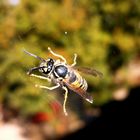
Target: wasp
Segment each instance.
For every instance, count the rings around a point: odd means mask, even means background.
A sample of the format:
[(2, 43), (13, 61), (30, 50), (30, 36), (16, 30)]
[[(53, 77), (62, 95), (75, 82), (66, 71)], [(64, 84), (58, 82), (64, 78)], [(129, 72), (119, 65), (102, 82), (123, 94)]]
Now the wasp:
[[(81, 72), (92, 75), (93, 76), (97, 76), (102, 77), (103, 75), (102, 73), (94, 69), (93, 69), (86, 67), (77, 67), (76, 64), (77, 54), (74, 54), (74, 57), (73, 62), (71, 65), (67, 64), (67, 62), (65, 58), (63, 56), (56, 53), (52, 51), (50, 47), (48, 47), (48, 51), (53, 55), (59, 59), (57, 59), (55, 60), (51, 58), (45, 59), (40, 57), (25, 50), (23, 51), (27, 54), (34, 57), (39, 60), (41, 61), (39, 66), (31, 68), (27, 73), (29, 75), (38, 78), (46, 80), (55, 84), (55, 86), (49, 87), (42, 85), (34, 85), (37, 87), (50, 90), (53, 90), (60, 87), (65, 91), (64, 101), (63, 106), (63, 110), (65, 115), (68, 115), (66, 109), (66, 103), (69, 89), (70, 90), (71, 90), (78, 94), (82, 97), (87, 101), (91, 103), (93, 103), (93, 99), (92, 96), (87, 93), (87, 91), (88, 85), (86, 80), (81, 76), (79, 72)], [(32, 72), (36, 71), (37, 70), (43, 75), (37, 75)]]

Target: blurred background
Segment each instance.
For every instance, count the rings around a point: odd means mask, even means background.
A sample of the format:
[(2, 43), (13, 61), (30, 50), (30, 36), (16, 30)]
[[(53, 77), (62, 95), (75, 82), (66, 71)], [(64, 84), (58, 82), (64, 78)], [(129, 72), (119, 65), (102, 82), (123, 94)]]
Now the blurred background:
[[(90, 1), (86, 0), (0, 0), (0, 140), (40, 140), (63, 139), (73, 138), (77, 137), (82, 138), (83, 135), (92, 136), (95, 130), (99, 132), (117, 128), (125, 128), (134, 129), (138, 124), (139, 116), (140, 82), (140, 1), (136, 0), (94, 0)], [(94, 100), (93, 105), (87, 102), (78, 95), (74, 93), (69, 93), (66, 106), (69, 116), (64, 115), (62, 106), (64, 98), (64, 93), (61, 89), (50, 92), (47, 90), (36, 88), (35, 84), (51, 86), (51, 84), (46, 81), (31, 77), (26, 74), (30, 68), (39, 65), (39, 61), (34, 58), (27, 55), (23, 52), (23, 48), (30, 52), (40, 56), (44, 58), (53, 57), (47, 50), (48, 47), (51, 47), (53, 51), (64, 56), (70, 65), (73, 61), (73, 54), (78, 53), (77, 66), (86, 66), (97, 69), (104, 74), (103, 78), (93, 77), (86, 75), (82, 75), (88, 82), (89, 87), (88, 92), (93, 96)]]

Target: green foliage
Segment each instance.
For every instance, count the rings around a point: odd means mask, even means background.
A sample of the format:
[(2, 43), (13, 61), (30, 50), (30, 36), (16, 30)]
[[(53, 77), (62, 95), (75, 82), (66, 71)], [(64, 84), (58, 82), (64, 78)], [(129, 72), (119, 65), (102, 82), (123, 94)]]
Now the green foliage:
[[(139, 18), (140, 15), (139, 0), (101, 0), (96, 0), (92, 1), (80, 0), (75, 1), (73, 0), (21, 0), (19, 4), (15, 6), (13, 6), (3, 1), (0, 4), (0, 78), (0, 102), (10, 108), (17, 109), (21, 113), (25, 115), (40, 111), (41, 110), (49, 110), (48, 104), (53, 95), (45, 95), (45, 100), (43, 92), (48, 93), (48, 91), (41, 90), (34, 87), (35, 82), (43, 83), (43, 81), (39, 81), (26, 75), (27, 69), (38, 64), (37, 60), (24, 54), (22, 50), (24, 48), (31, 52), (43, 57), (47, 58), (48, 54), (47, 49), (48, 45), (55, 51), (63, 55), (67, 58), (69, 63), (72, 63), (72, 57), (74, 53), (78, 53), (78, 65), (94, 67), (103, 72), (105, 78), (101, 79), (92, 78), (87, 76), (86, 77), (90, 86), (90, 91), (95, 97), (95, 104), (100, 105), (110, 100), (112, 92), (115, 86), (112, 81), (114, 72), (126, 63), (132, 55), (136, 54), (139, 49), (140, 41), (139, 35), (140, 31)], [(112, 45), (117, 49), (110, 50)]]

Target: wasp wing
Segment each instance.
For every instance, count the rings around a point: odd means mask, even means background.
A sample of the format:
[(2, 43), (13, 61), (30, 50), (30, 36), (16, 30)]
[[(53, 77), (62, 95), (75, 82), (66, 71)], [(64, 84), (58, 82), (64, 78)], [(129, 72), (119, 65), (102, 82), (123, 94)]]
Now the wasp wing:
[(99, 71), (98, 70), (86, 67), (73, 66), (75, 67), (73, 68), (77, 70), (77, 71), (85, 73), (96, 77), (97, 76), (101, 77), (102, 78), (103, 77), (103, 73), (102, 73)]

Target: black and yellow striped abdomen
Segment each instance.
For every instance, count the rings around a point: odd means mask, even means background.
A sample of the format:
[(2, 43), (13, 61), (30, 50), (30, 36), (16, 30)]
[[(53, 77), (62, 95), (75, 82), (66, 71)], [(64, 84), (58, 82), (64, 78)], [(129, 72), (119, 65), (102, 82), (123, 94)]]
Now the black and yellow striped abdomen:
[(73, 70), (74, 71), (70, 71), (68, 74), (67, 78), (65, 79), (65, 83), (66, 81), (68, 85), (71, 89), (72, 87), (72, 90), (77, 91), (75, 92), (81, 91), (85, 92), (86, 91), (88, 86), (87, 87), (87, 83), (85, 79), (83, 78), (82, 77), (78, 72)]
[(87, 90), (88, 86), (86, 81), (77, 71), (72, 69), (72, 70), (69, 71), (67, 76), (63, 79), (64, 84), (70, 89), (75, 92), (79, 94), (80, 95), (89, 102), (92, 103), (92, 101), (93, 101), (91, 96), (87, 93)]

